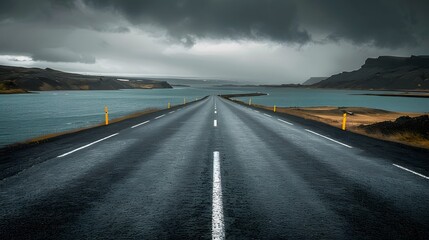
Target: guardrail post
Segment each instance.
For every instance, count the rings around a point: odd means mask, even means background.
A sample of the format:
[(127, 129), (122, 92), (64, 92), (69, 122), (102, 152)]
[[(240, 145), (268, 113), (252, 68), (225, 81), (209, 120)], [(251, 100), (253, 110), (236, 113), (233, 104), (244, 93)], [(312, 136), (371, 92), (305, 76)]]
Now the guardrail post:
[(276, 112), (276, 105), (274, 105), (273, 110), (273, 112)]
[(346, 123), (347, 117), (347, 113), (344, 113), (343, 116), (342, 126), (342, 130), (346, 131), (344, 130), (346, 130)]
[(105, 113), (105, 125), (108, 125), (109, 123), (108, 111), (108, 107), (106, 105), (104, 109)]

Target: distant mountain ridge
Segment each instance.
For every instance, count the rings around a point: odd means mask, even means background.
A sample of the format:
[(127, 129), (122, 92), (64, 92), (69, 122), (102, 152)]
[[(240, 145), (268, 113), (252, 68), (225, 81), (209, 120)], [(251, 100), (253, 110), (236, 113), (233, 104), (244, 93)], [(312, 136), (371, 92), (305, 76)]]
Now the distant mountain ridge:
[(384, 90), (429, 90), (429, 56), (394, 57), (392, 56), (381, 56), (377, 58), (368, 58), (360, 69), (350, 72), (345, 72), (334, 75), (318, 83), (312, 85), (312, 87), (323, 88), (365, 89)]
[(328, 78), (329, 77), (312, 77), (310, 78), (301, 84), (307, 86), (309, 85), (312, 85), (320, 82)]
[(164, 88), (173, 88), (165, 81), (159, 81), (144, 79), (127, 78), (126, 80), (115, 77), (94, 76), (68, 73), (55, 70), (48, 68), (44, 69), (36, 68), (29, 68), (5, 66), (0, 66), (0, 93), (19, 93), (31, 91), (67, 90), (106, 90), (129, 89), (141, 89)]

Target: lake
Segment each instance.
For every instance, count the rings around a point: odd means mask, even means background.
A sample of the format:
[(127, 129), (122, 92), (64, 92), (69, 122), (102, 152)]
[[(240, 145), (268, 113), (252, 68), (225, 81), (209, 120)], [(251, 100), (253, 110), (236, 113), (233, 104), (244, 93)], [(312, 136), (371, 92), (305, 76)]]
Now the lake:
[[(139, 90), (135, 89), (129, 90), (97, 91), (56, 91), (38, 92), (31, 94), (0, 95), (0, 147), (9, 144), (22, 141), (39, 136), (98, 124), (104, 122), (104, 105), (108, 106), (111, 119), (149, 108), (166, 108), (169, 101), (173, 105), (182, 104), (185, 97), (188, 102), (208, 95), (254, 92), (262, 92), (270, 94), (266, 96), (252, 97), (252, 102), (265, 105), (290, 106), (358, 106), (405, 112), (429, 112), (429, 98), (410, 98), (355, 95), (352, 94), (379, 93), (374, 91), (329, 90), (294, 88), (233, 87), (181, 87), (183, 88), (165, 89)], [(241, 98), (247, 102), (249, 98)]]

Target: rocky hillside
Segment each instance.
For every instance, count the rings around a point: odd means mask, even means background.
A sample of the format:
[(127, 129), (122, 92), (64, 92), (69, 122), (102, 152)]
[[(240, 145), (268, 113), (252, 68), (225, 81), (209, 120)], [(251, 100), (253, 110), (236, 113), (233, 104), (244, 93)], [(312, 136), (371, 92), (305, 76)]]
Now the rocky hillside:
[(429, 90), (429, 56), (394, 57), (388, 56), (383, 56), (376, 58), (370, 58), (366, 60), (364, 65), (358, 70), (350, 72), (345, 72), (334, 75), (320, 82), (313, 85), (314, 87), (327, 88), (365, 89), (390, 90)]
[(312, 85), (320, 82), (328, 78), (326, 77), (312, 77), (310, 78), (301, 84), (304, 85)]
[(50, 69), (28, 68), (4, 66), (0, 66), (0, 93), (20, 93), (30, 91), (68, 90), (106, 90), (129, 89), (141, 89), (164, 88), (173, 88), (165, 81), (159, 81), (143, 79), (120, 79), (116, 77), (93, 76), (68, 73)]

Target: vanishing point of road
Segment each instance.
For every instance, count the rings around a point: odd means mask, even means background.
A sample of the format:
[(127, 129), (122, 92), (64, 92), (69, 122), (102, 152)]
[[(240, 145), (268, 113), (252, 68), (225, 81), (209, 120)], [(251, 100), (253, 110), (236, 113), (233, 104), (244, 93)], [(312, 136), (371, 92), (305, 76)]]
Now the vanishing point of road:
[(429, 151), (373, 139), (337, 129), (323, 124), (286, 115), (272, 113), (237, 104), (216, 96), (210, 96), (199, 101), (116, 123), (63, 136), (48, 142), (0, 152), (0, 239), (429, 239)]

